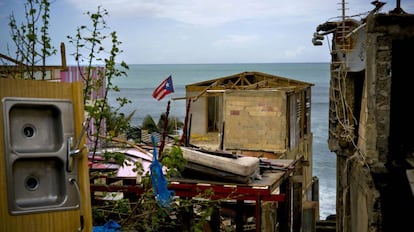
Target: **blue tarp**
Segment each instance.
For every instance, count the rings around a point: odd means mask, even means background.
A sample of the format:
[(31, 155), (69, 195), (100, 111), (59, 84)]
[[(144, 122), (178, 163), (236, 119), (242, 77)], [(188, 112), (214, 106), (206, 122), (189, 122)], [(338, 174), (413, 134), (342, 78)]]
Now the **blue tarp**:
[(121, 231), (121, 227), (117, 222), (110, 220), (112, 221), (109, 221), (102, 226), (94, 226), (93, 228), (93, 232), (119, 232)]
[(154, 192), (156, 199), (163, 208), (167, 208), (168, 210), (171, 206), (170, 205), (171, 197), (174, 196), (174, 192), (167, 189), (168, 184), (166, 179), (163, 173), (162, 166), (158, 160), (157, 153), (157, 149), (154, 136), (150, 136), (153, 144), (153, 161), (150, 167), (151, 173), (152, 184)]

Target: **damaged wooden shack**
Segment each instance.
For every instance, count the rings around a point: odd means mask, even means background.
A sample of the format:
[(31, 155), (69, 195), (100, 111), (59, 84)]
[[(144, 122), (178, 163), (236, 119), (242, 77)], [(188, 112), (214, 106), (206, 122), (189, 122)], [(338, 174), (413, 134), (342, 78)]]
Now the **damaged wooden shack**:
[[(315, 228), (315, 223), (319, 218), (318, 179), (312, 175), (312, 152), (311, 111), (311, 88), (313, 84), (259, 72), (243, 72), (238, 74), (186, 85), (186, 97), (173, 100), (187, 100), (187, 109), (182, 136), (180, 138), (180, 147), (187, 162), (185, 169), (180, 178), (169, 178), (168, 188), (174, 192), (175, 196), (187, 198), (197, 197), (200, 191), (208, 190), (214, 192), (213, 199), (229, 199), (223, 202), (216, 218), (223, 218), (220, 214), (229, 209), (236, 213), (234, 231), (299, 231), (302, 227)], [(144, 191), (141, 186), (135, 182), (136, 178), (128, 178), (127, 175), (135, 174), (130, 170), (118, 169), (118, 174), (111, 181), (122, 180), (123, 184), (119, 186), (91, 183), (91, 192), (119, 192), (140, 194)], [(142, 149), (136, 149), (132, 147), (121, 151), (130, 156), (141, 159), (148, 165), (151, 161)], [(220, 231), (216, 226), (221, 223), (211, 222), (211, 230)], [(142, 140), (148, 140), (148, 134), (142, 132)], [(248, 222), (246, 218), (253, 218), (254, 222)], [(172, 145), (167, 143), (166, 147)]]
[[(313, 223), (319, 218), (319, 211), (317, 179), (312, 174), (312, 143), (311, 120), (311, 88), (313, 84), (259, 72), (243, 72), (238, 74), (186, 85), (187, 115), (182, 140), (183, 144), (193, 149), (183, 148), (184, 155), (194, 153), (194, 147), (204, 152), (215, 151), (227, 154), (232, 154), (236, 159), (242, 157), (256, 157), (259, 161), (260, 175), (261, 179), (255, 179), (249, 182), (236, 184), (237, 186), (250, 187), (253, 193), (258, 186), (269, 190), (270, 194), (278, 194), (284, 196), (283, 200), (256, 201), (256, 210), (262, 214), (257, 216), (264, 220), (260, 229), (260, 219), (256, 218), (256, 231), (273, 231), (277, 226), (280, 231), (297, 231), (308, 222)], [(269, 209), (269, 204), (276, 210), (271, 213), (262, 207)], [(228, 179), (222, 179), (223, 183), (228, 184), (233, 182)], [(200, 175), (208, 179), (211, 175)], [(265, 219), (272, 218), (272, 223)], [(189, 176), (194, 177), (194, 171)], [(232, 169), (230, 164), (228, 168)]]

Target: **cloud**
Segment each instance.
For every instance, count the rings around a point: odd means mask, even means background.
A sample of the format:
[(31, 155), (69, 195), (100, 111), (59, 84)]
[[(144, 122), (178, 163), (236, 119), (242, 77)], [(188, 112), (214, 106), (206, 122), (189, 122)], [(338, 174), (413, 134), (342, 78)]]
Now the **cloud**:
[[(121, 49), (125, 52), (119, 57), (129, 63), (144, 63), (245, 62), (263, 62), (330, 61), (329, 48), (314, 47), (310, 41), (316, 26), (342, 14), (340, 0), (298, 0), (294, 1), (256, 0), (89, 0), (53, 0), (51, 6), (51, 17), (50, 34), (57, 45), (61, 41), (66, 43), (67, 54), (71, 54), (73, 49), (66, 40), (66, 35), (74, 35), (78, 26), (91, 24), (90, 18), (83, 13), (88, 11), (94, 13), (100, 5), (110, 14), (105, 18), (109, 31), (116, 31), (122, 44)], [(8, 28), (6, 17), (13, 11), (23, 14), (19, 21), (24, 20), (23, 7), (24, 1), (18, 0), (0, 0), (0, 12), (4, 20), (0, 20), (0, 28)], [(375, 7), (369, 3), (373, 0), (346, 0), (346, 16), (369, 12)], [(6, 47), (10, 39), (9, 33), (1, 33), (0, 38), (0, 52), (6, 53)], [(401, 7), (408, 13), (414, 13), (414, 1), (410, 0), (401, 1)], [(395, 0), (388, 2), (381, 12), (388, 12), (396, 7)], [(72, 59), (68, 55), (68, 63)]]
[[(90, 0), (86, 1), (82, 0), (67, 0), (72, 6), (82, 12), (95, 10), (97, 6), (101, 6), (107, 10), (112, 18), (120, 20), (131, 21), (136, 21), (142, 19), (149, 21), (164, 20), (166, 21), (171, 20), (179, 24), (207, 27), (217, 27), (228, 24), (235, 23), (242, 21), (262, 21), (266, 20), (270, 21), (274, 24), (285, 25), (296, 25), (309, 22), (321, 22), (330, 19), (334, 17), (338, 17), (342, 14), (340, 1), (326, 0), (299, 0), (295, 1), (253, 0), (189, 0), (185, 1), (181, 0)], [(346, 15), (353, 15), (368, 12), (374, 8), (370, 0), (363, 1), (359, 0), (347, 0), (345, 3), (346, 11)], [(383, 13), (395, 8), (395, 3), (389, 2), (383, 8)], [(402, 7), (413, 8), (413, 2), (402, 2)]]
[[(80, 0), (70, 0), (71, 3), (79, 9), (92, 9), (100, 4), (106, 9), (115, 17), (133, 18), (140, 17), (149, 17), (170, 19), (185, 24), (207, 26), (216, 26), (241, 20), (264, 18), (276, 18), (279, 20), (310, 20), (310, 17), (320, 17), (319, 13), (323, 13), (323, 5), (332, 4), (332, 0), (295, 1), (297, 2), (287, 1), (261, 0), (262, 1), (252, 0), (193, 0), (189, 1), (173, 0), (90, 0), (86, 1)], [(332, 12), (324, 12), (328, 15), (332, 15)], [(311, 11), (313, 15), (308, 15)]]
[(295, 59), (301, 56), (301, 55), (306, 49), (306, 47), (304, 46), (299, 46), (291, 50), (285, 50), (284, 52), (285, 58), (290, 59)]
[(224, 38), (214, 41), (212, 46), (220, 48), (225, 47), (243, 47), (247, 44), (257, 40), (259, 38), (255, 35), (238, 35), (235, 34), (231, 35), (226, 35)]

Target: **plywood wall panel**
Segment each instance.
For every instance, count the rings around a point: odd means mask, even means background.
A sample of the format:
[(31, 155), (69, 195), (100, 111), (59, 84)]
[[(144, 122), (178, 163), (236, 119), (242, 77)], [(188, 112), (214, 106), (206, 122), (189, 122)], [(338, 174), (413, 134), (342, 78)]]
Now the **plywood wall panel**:
[[(72, 232), (77, 231), (80, 226), (80, 216), (83, 215), (85, 224), (83, 231), (92, 231), (92, 219), (90, 197), (89, 176), (86, 149), (79, 159), (79, 185), (81, 192), (81, 209), (60, 211), (54, 211), (21, 215), (10, 215), (8, 211), (6, 171), (4, 135), (3, 112), (3, 107), (0, 101), (1, 106), (0, 121), (0, 203), (0, 231), (5, 232), (19, 232), (23, 231), (38, 232), (67, 232)], [(75, 133), (76, 137), (80, 132), (84, 116), (82, 88), (82, 82), (69, 83), (29, 80), (12, 79), (0, 78), (0, 100), (4, 97), (19, 97), (42, 98), (71, 99), (74, 105)]]

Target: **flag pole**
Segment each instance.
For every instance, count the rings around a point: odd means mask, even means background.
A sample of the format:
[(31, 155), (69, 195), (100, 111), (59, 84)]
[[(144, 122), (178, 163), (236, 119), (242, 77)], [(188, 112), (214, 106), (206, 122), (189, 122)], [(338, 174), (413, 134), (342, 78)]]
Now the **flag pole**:
[(162, 137), (160, 146), (159, 151), (159, 157), (161, 157), (165, 144), (166, 137), (168, 125), (168, 119), (170, 107), (170, 99), (167, 104), (167, 107), (164, 121)]

